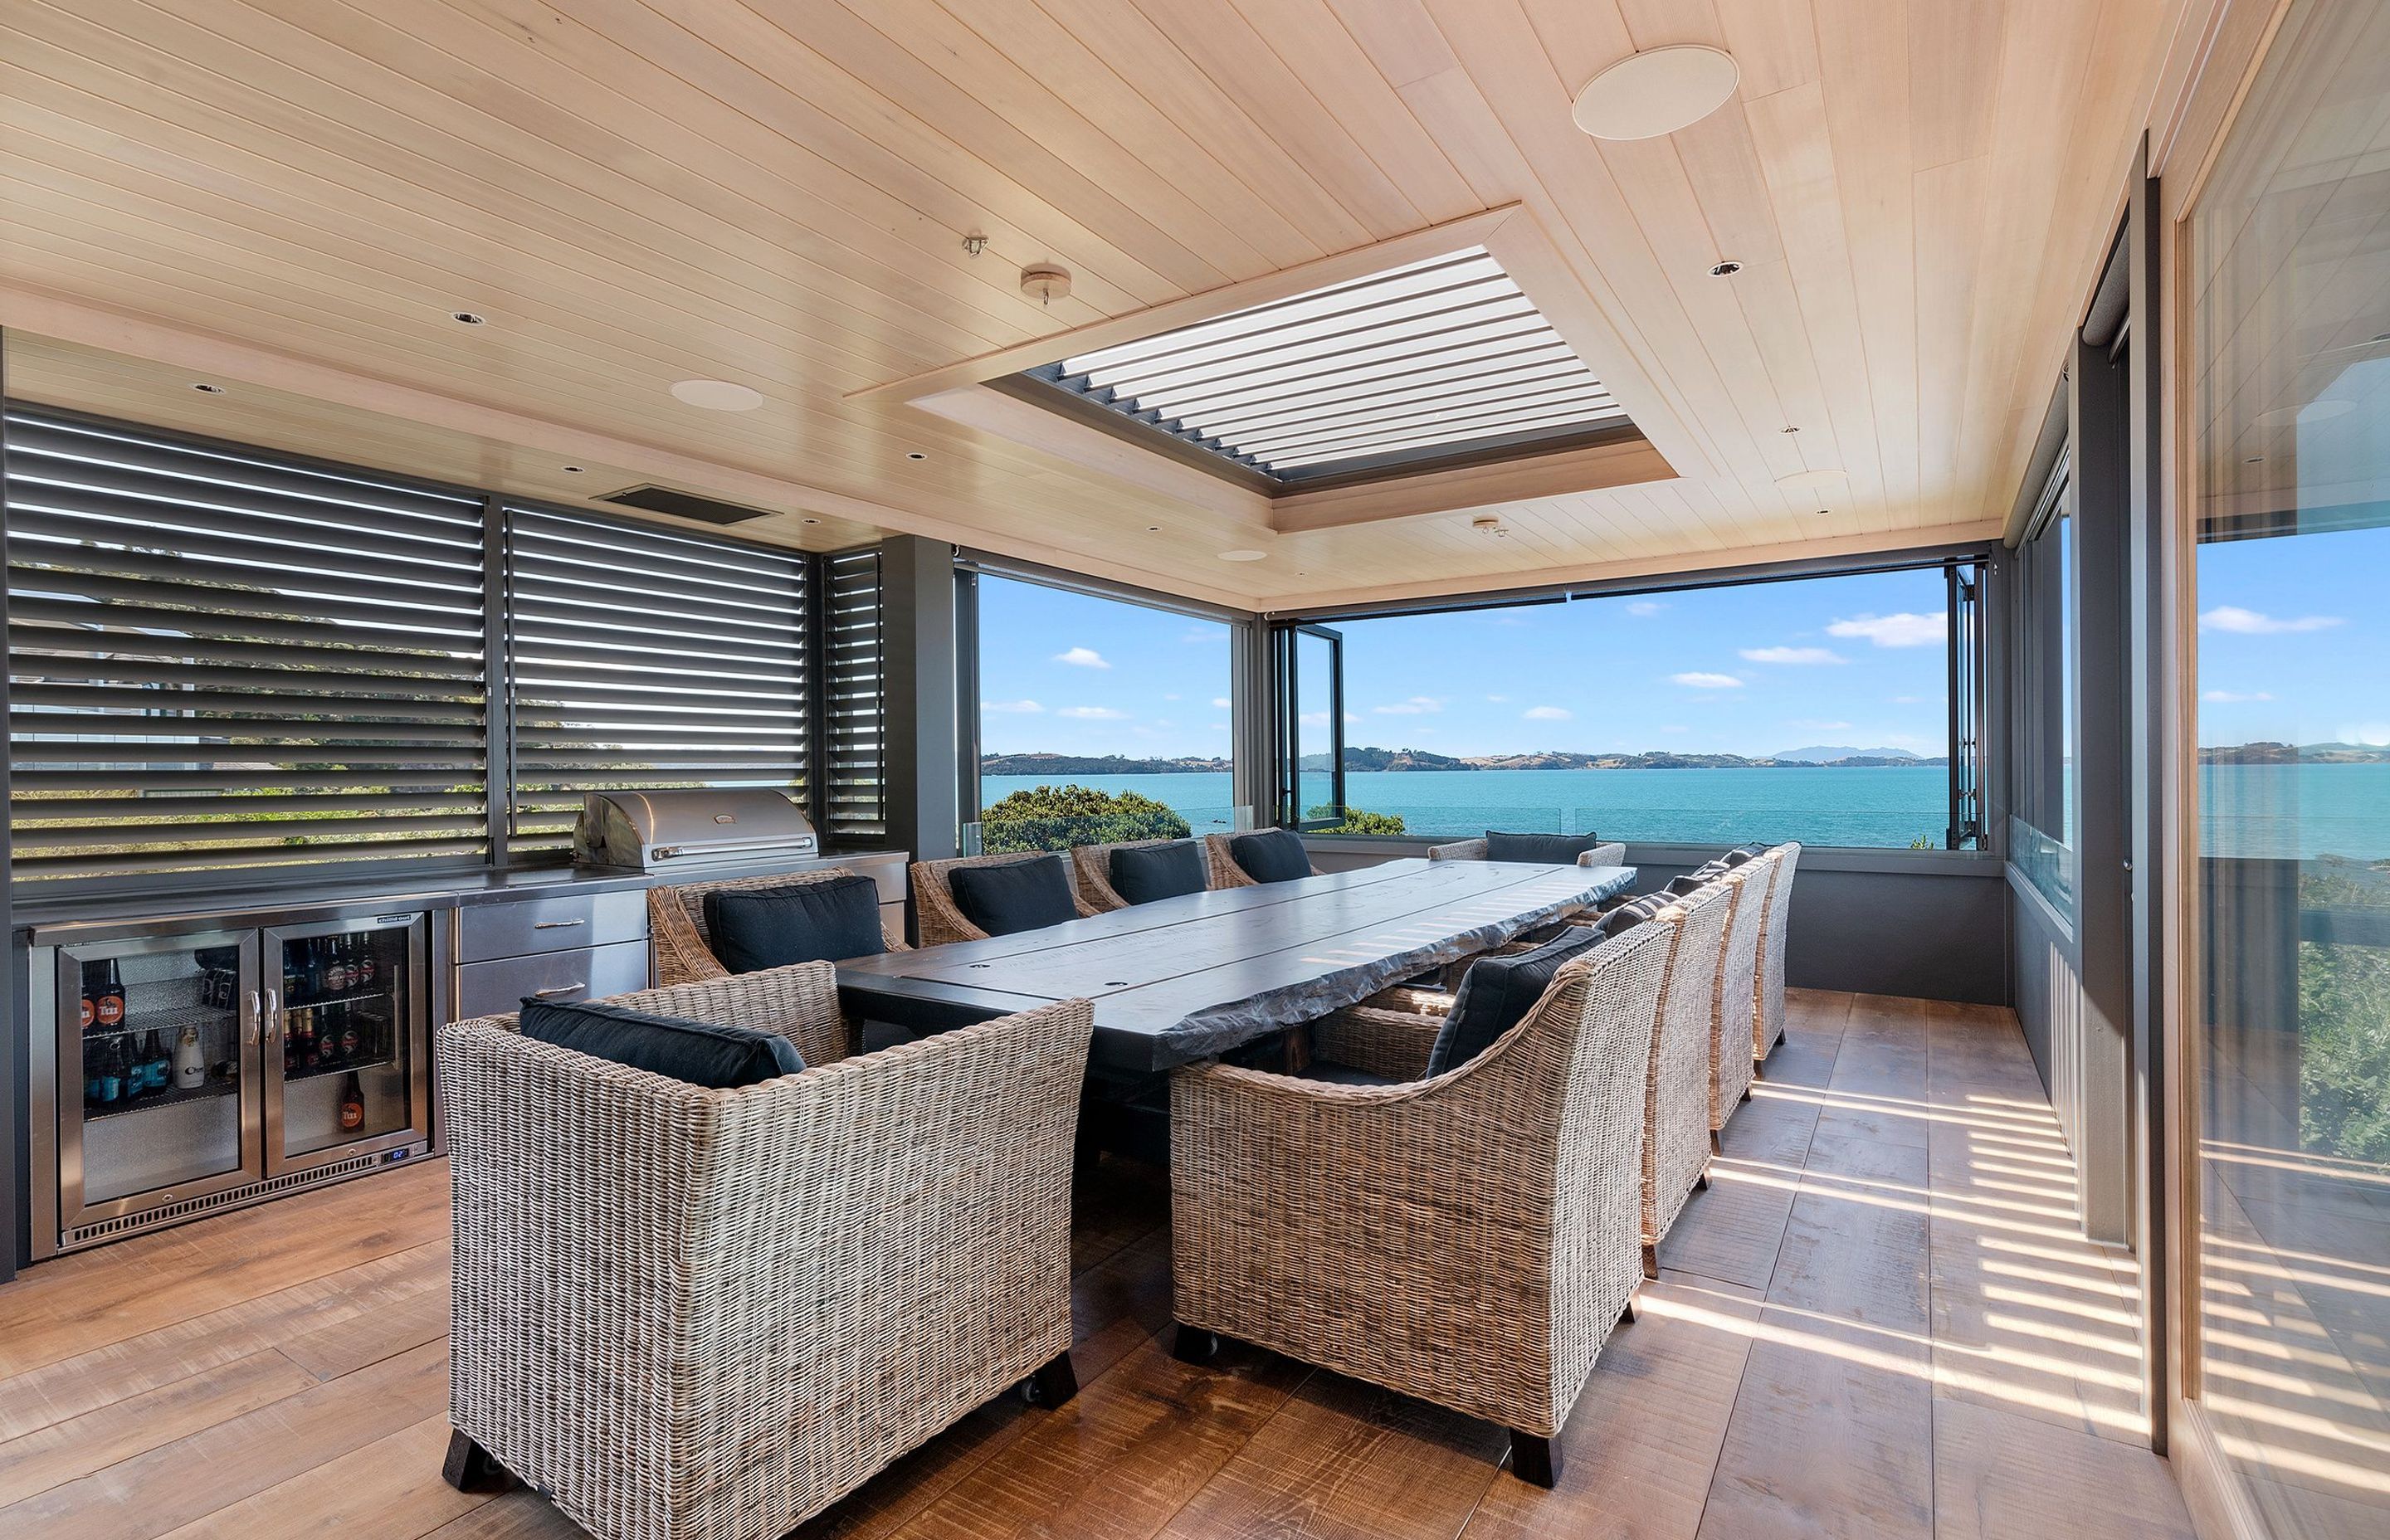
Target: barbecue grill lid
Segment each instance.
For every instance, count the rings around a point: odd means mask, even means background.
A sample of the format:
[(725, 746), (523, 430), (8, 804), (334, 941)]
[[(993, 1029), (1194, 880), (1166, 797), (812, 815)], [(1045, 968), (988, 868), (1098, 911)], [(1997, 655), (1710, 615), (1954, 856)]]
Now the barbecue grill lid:
[(735, 860), (741, 853), (803, 850), (809, 853), (816, 841), (811, 821), (786, 792), (768, 788), (593, 792), (587, 795), (575, 839), (576, 855), (585, 863), (643, 867), (667, 850)]

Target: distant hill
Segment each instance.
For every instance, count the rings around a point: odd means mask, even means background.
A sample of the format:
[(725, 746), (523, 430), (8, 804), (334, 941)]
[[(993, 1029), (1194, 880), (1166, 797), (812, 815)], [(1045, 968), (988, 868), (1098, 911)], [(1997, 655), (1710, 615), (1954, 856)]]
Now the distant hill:
[(2240, 745), (2204, 747), (2198, 751), (2201, 763), (2252, 764), (2390, 764), (2390, 747), (2329, 742), (2297, 746), (2270, 741), (2257, 741)]
[(981, 769), (983, 775), (1010, 776), (1106, 776), (1187, 773), (1230, 773), (1234, 767), (1227, 759), (1190, 758), (1131, 758), (1124, 756), (1076, 756), (1049, 752), (983, 755)]
[(1864, 761), (1882, 763), (1917, 762), (1921, 757), (1908, 751), (1894, 748), (1862, 748), (1815, 746), (1778, 751), (1771, 756), (1778, 763), (1826, 764), (1853, 761)]

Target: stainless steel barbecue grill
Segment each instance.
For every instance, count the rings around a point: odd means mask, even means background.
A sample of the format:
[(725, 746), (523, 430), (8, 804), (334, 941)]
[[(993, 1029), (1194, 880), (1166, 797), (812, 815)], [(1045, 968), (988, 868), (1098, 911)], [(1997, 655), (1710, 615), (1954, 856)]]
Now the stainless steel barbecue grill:
[(635, 868), (659, 876), (693, 871), (767, 866), (816, 857), (818, 838), (807, 816), (785, 792), (768, 789), (589, 792), (575, 832), (574, 855), (579, 864)]

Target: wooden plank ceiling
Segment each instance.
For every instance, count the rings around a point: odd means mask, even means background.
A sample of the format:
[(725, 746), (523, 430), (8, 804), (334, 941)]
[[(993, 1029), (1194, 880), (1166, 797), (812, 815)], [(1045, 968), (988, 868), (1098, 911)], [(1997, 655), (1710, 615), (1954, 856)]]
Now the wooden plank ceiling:
[[(23, 396), (560, 498), (658, 480), (770, 508), (769, 537), (829, 547), (880, 529), (929, 533), (1197, 595), (1266, 606), (1723, 564), (1788, 545), (1863, 550), (1998, 527), (2097, 262), (2180, 0), (17, 0), (0, 10), (0, 322), (12, 327), (10, 390)], [(1472, 533), (1466, 510), (1291, 534), (858, 391), (1510, 203), (1525, 204), (1715, 464), (1714, 473), (1499, 507), (1507, 538)], [(1690, 41), (1728, 48), (1743, 73), (1735, 100), (1670, 138), (1597, 144), (1570, 123), (1575, 88), (1629, 51)], [(682, 407), (666, 388), (687, 377), (751, 384), (766, 405), (740, 416)], [(1847, 480), (1822, 519), (1779, 484), (1807, 469)], [(1022, 266), (1064, 264), (1074, 289), (1048, 307), (1019, 292)]]

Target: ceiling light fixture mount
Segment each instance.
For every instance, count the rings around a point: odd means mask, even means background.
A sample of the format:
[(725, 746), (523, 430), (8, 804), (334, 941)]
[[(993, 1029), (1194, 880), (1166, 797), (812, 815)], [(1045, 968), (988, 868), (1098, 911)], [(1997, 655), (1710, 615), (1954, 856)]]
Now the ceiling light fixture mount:
[(586, 468), (581, 465), (567, 464), (560, 468), (563, 472), (569, 474), (584, 474)]
[(907, 460), (916, 462), (926, 461), (929, 457), (926, 453), (916, 450), (906, 453), (905, 456)]
[(1072, 276), (1067, 269), (1056, 263), (1041, 263), (1026, 266), (1021, 270), (1020, 284), (1022, 292), (1048, 305), (1056, 299), (1068, 298), (1072, 290)]
[(983, 252), (988, 243), (988, 238), (984, 234), (974, 233), (966, 235), (962, 239), (962, 247), (968, 256), (976, 258)]
[(1744, 265), (1738, 260), (1727, 259), (1715, 263), (1709, 271), (1710, 276), (1718, 277), (1730, 276), (1741, 272)]
[(1578, 129), (1599, 139), (1638, 140), (1662, 136), (1684, 129), (1719, 109), (1733, 96), (1740, 79), (1739, 66), (1726, 51), (1700, 45), (1678, 45), (1650, 49), (1623, 58), (1597, 73), (1577, 94), (1571, 115)]
[(225, 394), (225, 388), (220, 385), (209, 382), (194, 382), (190, 387), (193, 391), (209, 394)]
[(1480, 533), (1495, 538), (1507, 538), (1509, 532), (1507, 527), (1497, 516), (1481, 515), (1471, 519), (1471, 529)]
[(464, 310), (450, 312), (451, 319), (459, 324), (477, 327), (487, 324), (487, 318), (483, 314)]
[(670, 386), (672, 395), (685, 404), (707, 410), (732, 412), (752, 411), (764, 404), (763, 394), (747, 386), (717, 379), (683, 379)]

